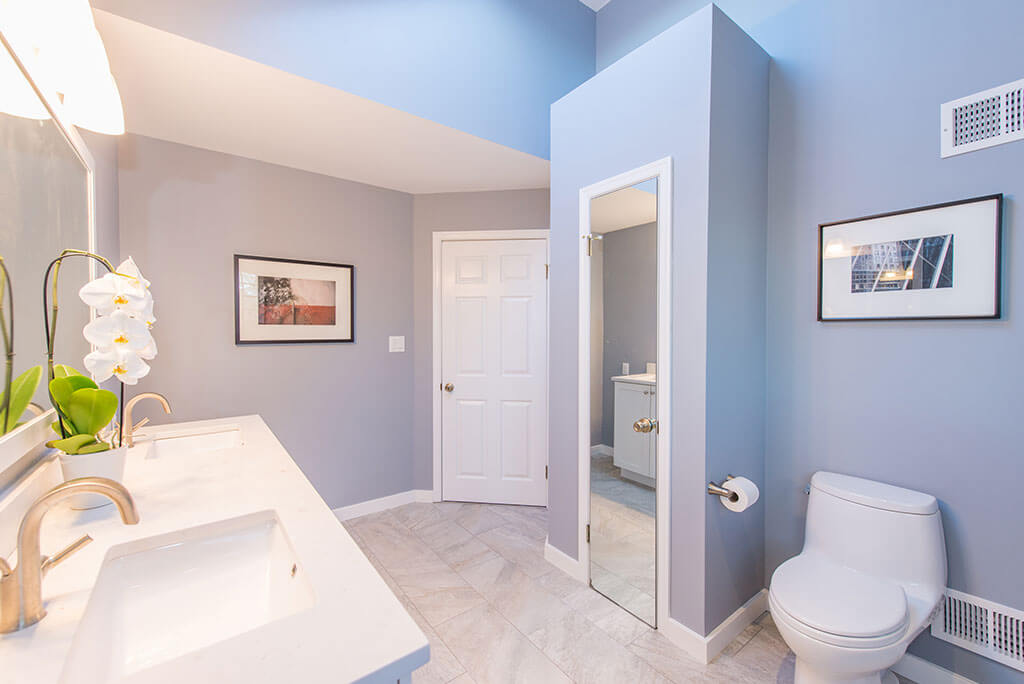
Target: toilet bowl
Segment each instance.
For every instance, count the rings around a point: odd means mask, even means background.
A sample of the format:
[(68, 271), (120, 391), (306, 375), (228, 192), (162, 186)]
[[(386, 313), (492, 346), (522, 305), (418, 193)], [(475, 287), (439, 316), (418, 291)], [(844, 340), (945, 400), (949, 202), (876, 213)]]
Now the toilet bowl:
[(946, 581), (946, 555), (940, 514), (935, 497), (899, 487), (834, 473), (818, 472), (812, 477), (803, 552), (780, 565), (772, 576), (769, 593), (769, 609), (783, 638), (796, 655), (795, 684), (877, 684), (896, 680), (887, 670), (902, 658), (910, 642), (930, 623), (942, 597)]

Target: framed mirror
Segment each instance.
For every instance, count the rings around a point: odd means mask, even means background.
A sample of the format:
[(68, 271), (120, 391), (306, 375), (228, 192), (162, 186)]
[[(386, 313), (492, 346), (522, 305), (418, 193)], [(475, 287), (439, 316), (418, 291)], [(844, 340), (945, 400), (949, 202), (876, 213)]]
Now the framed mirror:
[(581, 341), (580, 354), (580, 444), (581, 557), (592, 588), (654, 628), (667, 609), (668, 453), (669, 352), (670, 228), (671, 163), (667, 158), (580, 190), (581, 279), (580, 284)]
[[(52, 421), (45, 381), (46, 348), (43, 317), (42, 284), (47, 265), (65, 248), (95, 250), (93, 160), (76, 129), (62, 121), (59, 107), (47, 101), (6, 39), (0, 33), (0, 145), (4, 151), (0, 165), (0, 253), (9, 271), (12, 284), (14, 325), (14, 378), (33, 365), (44, 365), (44, 376), (33, 398), (33, 406), (17, 419), (21, 425), (0, 436), (0, 474), (21, 470), (20, 461), (44, 439), (50, 438), (48, 425)], [(62, 265), (59, 284), (59, 333), (55, 348), (55, 360), (79, 366), (90, 348), (80, 332), (91, 316), (88, 308), (80, 304), (76, 291), (96, 273), (92, 260), (72, 259)], [(9, 321), (11, 313), (5, 293), (3, 310)]]

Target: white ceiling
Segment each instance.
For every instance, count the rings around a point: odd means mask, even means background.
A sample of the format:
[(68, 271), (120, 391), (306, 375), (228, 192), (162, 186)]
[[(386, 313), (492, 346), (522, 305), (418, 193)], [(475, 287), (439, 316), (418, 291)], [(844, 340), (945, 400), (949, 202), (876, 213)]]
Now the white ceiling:
[(591, 203), (591, 232), (602, 234), (657, 221), (657, 194), (632, 186), (593, 199)]
[(590, 8), (596, 12), (605, 6), (611, 0), (580, 0), (580, 2)]
[(540, 188), (549, 187), (548, 161), (304, 78), (102, 11), (94, 12), (123, 101), (128, 132), (411, 193), (423, 193)]

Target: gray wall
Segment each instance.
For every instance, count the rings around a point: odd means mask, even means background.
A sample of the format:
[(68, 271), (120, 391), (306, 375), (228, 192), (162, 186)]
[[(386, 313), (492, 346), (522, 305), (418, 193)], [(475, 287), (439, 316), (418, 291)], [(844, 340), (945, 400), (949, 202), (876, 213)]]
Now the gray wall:
[(450, 231), (518, 229), (547, 229), (549, 219), (549, 191), (545, 189), (486, 192), (426, 194), (413, 196), (412, 284), (413, 322), (415, 343), (413, 349), (413, 434), (414, 449), (413, 480), (417, 489), (433, 489), (433, 362), (432, 339), (433, 317), (432, 278), (432, 241), (434, 232)]
[[(138, 408), (157, 423), (260, 413), (329, 505), (336, 507), (412, 489), (412, 353), (387, 353), (388, 335), (412, 335), (412, 197), (406, 194), (129, 134), (119, 144), (119, 206), (122, 255), (132, 255), (153, 284), (157, 322), (154, 332), (160, 351), (149, 376), (140, 382), (137, 391), (154, 390), (166, 394), (175, 412), (169, 418), (142, 403)], [(233, 256), (237, 253), (355, 264), (355, 344), (234, 345)]]
[[(763, 402), (726, 403), (707, 387), (712, 373), (722, 374), (724, 391), (763, 393), (763, 350), (754, 338), (748, 368), (761, 365), (761, 373), (748, 378), (730, 372), (710, 343), (723, 343), (730, 326), (707, 312), (717, 306), (745, 317), (748, 332), (764, 319), (756, 313), (762, 303), (749, 303), (750, 291), (731, 286), (717, 289), (712, 269), (748, 268), (753, 278), (764, 265), (763, 254), (747, 250), (729, 256), (720, 248), (730, 239), (745, 239), (763, 230), (764, 208), (759, 188), (741, 188), (751, 177), (744, 173), (726, 184), (726, 192), (710, 192), (709, 184), (724, 182), (721, 169), (736, 169), (745, 163), (762, 170), (766, 153), (767, 87), (752, 88), (748, 80), (767, 81), (768, 60), (724, 15), (709, 8), (672, 28), (594, 77), (552, 106), (551, 426), (578, 424), (578, 189), (668, 155), (673, 159), (673, 293), (672, 314), (673, 366), (670, 379), (672, 402), (672, 470), (668, 484), (671, 492), (670, 616), (692, 629), (706, 635), (718, 614), (731, 611), (761, 588), (759, 548), (763, 541), (763, 504), (746, 511), (744, 523), (730, 523), (742, 533), (729, 548), (706, 536), (705, 519), (722, 514), (707, 509), (706, 474), (728, 462), (759, 478), (753, 464), (763, 461), (759, 435), (737, 429), (743, 435), (731, 441), (719, 433), (732, 423), (762, 424)], [(577, 557), (579, 445), (576, 430), (550, 430), (549, 542), (571, 557)], [(751, 129), (740, 133), (743, 149), (720, 140), (723, 130), (710, 128), (712, 110), (733, 124)], [(733, 203), (739, 189), (751, 196), (732, 212), (712, 206), (727, 199)], [(723, 64), (717, 88), (711, 84), (712, 55)], [(702, 592), (707, 568), (727, 570)], [(722, 454), (709, 455), (715, 439), (722, 443)], [(725, 556), (704, 563), (708, 552)], [(747, 96), (739, 102), (736, 94), (745, 88)]]
[[(946, 532), (950, 587), (1024, 609), (1024, 545), (1006, 541), (1021, 519), (1017, 497), (984, 495), (994, 475), (1006, 492), (1024, 488), (1017, 447), (1024, 439), (1021, 350), (1024, 331), (1018, 312), (1023, 242), (1016, 237), (1023, 227), (1015, 200), (1024, 188), (1024, 143), (1016, 143), (942, 160), (938, 148), (938, 104), (1021, 77), (1018, 28), (1024, 20), (1024, 3), (993, 0), (936, 3), (925, 0), (838, 2), (779, 0), (722, 0), (723, 5), (774, 58), (771, 72), (770, 167), (772, 182), (769, 213), (767, 319), (766, 537), (766, 580), (779, 563), (801, 549), (806, 500), (801, 490), (816, 469), (830, 469), (931, 492), (940, 499)], [(815, 322), (817, 223), (987, 194), (1005, 193), (1002, 321), (822, 323)], [(598, 64), (607, 64), (700, 6), (699, 0), (614, 0), (598, 14)], [(924, 634), (911, 647), (911, 652), (981, 682), (1024, 682), (1024, 675)], [(880, 403), (879, 386), (914, 387), (914, 400)]]
[(621, 365), (623, 361), (630, 363), (630, 373), (645, 373), (646, 362), (656, 362), (657, 334), (657, 223), (653, 223), (607, 233), (600, 243), (603, 254), (603, 370), (601, 381), (603, 410), (602, 415), (602, 443), (613, 447), (614, 403), (614, 388), (610, 378), (621, 374)]
[(118, 207), (118, 136), (107, 136), (79, 129), (80, 134), (94, 160), (96, 202), (95, 206), (96, 220), (97, 253), (107, 258), (116, 266), (120, 259)]

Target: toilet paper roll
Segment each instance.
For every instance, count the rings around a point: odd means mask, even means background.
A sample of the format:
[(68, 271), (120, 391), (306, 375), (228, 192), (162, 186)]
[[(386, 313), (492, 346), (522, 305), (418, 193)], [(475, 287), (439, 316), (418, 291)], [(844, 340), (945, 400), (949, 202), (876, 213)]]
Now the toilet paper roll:
[(759, 490), (756, 484), (747, 478), (743, 477), (736, 477), (725, 481), (722, 485), (723, 488), (734, 493), (735, 497), (720, 497), (722, 504), (731, 511), (736, 512), (742, 512), (754, 504), (759, 499)]

